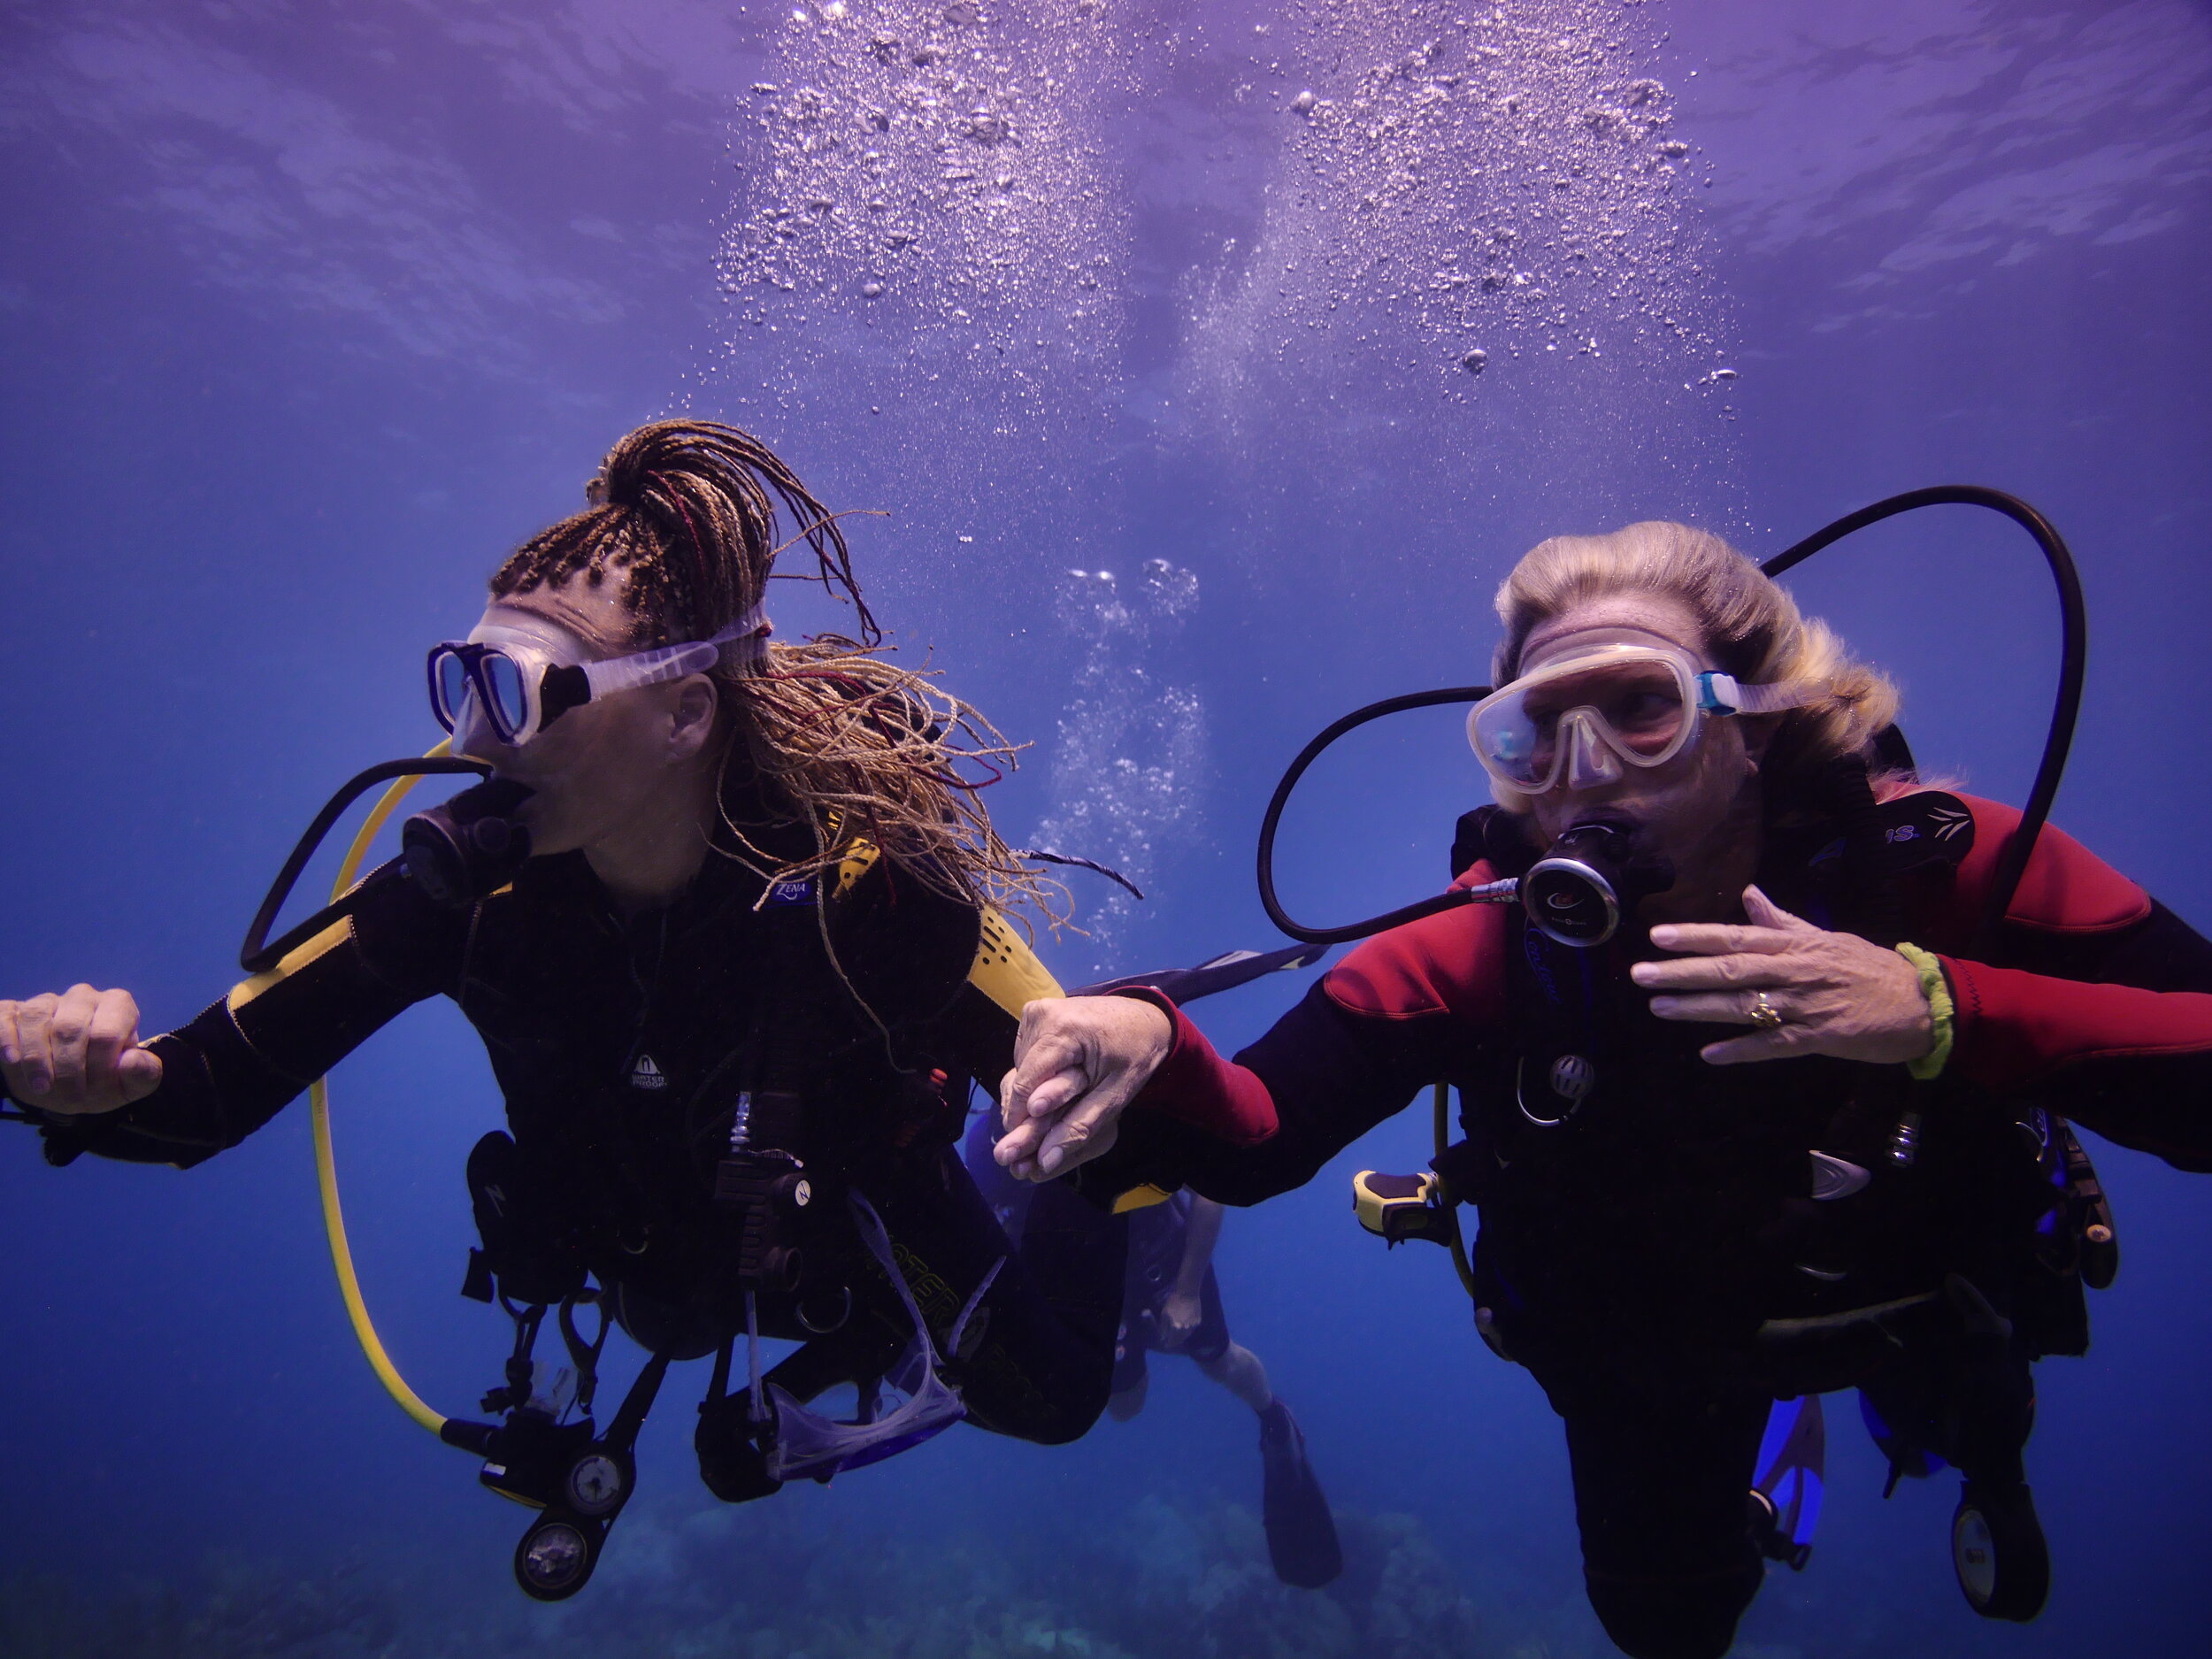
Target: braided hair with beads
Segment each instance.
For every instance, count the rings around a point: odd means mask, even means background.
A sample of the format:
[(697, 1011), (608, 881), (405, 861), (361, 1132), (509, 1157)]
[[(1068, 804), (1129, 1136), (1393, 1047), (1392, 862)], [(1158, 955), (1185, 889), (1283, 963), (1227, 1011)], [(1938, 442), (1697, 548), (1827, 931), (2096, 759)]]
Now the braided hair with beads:
[[(757, 437), (715, 421), (670, 419), (637, 428), (618, 441), (586, 490), (588, 508), (531, 538), (502, 565), (489, 584), (495, 600), (580, 580), (594, 588), (614, 578), (634, 626), (628, 650), (708, 638), (761, 606), (779, 552), (801, 542), (813, 557), (812, 580), (854, 608), (856, 640), (828, 634), (745, 656), (731, 652), (710, 672), (726, 710), (725, 795), (739, 758), (766, 795), (813, 828), (814, 853), (782, 862), (764, 854), (724, 807), (731, 845), (713, 844), (774, 880), (796, 879), (833, 866), (856, 840), (870, 842), (909, 876), (972, 905), (1034, 904), (1056, 921), (1062, 888), (1015, 856), (995, 831), (979, 791), (1012, 764), (1016, 749), (976, 710), (942, 689), (933, 675), (885, 662), (882, 632), (862, 595), (839, 521)], [(794, 521), (788, 541), (776, 541), (780, 510)]]

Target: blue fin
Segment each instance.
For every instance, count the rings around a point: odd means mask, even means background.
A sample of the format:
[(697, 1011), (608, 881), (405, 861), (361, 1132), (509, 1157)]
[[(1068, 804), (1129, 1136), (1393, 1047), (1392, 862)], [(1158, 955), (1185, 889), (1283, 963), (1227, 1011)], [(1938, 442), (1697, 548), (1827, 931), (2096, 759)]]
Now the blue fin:
[(1891, 1472), (1886, 1497), (1899, 1478), (1924, 1479), (1947, 1466), (1943, 1458), (1917, 1442), (1909, 1434), (1892, 1426), (1863, 1390), (1859, 1396), (1862, 1418), (1872, 1440), (1889, 1462)]
[(1800, 1550), (1809, 1548), (1816, 1528), (1824, 1492), (1824, 1418), (1818, 1395), (1775, 1402), (1755, 1464), (1754, 1489), (1765, 1497), (1774, 1514), (1774, 1531)]

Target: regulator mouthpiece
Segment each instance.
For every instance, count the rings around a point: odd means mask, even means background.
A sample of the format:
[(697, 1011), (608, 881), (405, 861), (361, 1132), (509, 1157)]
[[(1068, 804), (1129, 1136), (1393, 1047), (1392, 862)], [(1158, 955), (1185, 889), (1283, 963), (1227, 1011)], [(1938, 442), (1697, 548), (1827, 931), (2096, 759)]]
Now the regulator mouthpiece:
[(403, 831), (402, 866), (408, 879), (436, 903), (457, 909), (493, 894), (510, 881), (532, 854), (529, 830), (515, 819), (515, 813), (535, 792), (518, 782), (493, 778), (465, 790), (446, 802), (406, 818)]
[(1675, 873), (1669, 861), (1654, 857), (1638, 858), (1630, 834), (1617, 826), (1594, 822), (1572, 827), (1558, 837), (1547, 855), (1520, 879), (1517, 895), (1531, 924), (1554, 941), (1571, 947), (1591, 948), (1606, 942), (1617, 929), (1623, 912), (1642, 898), (1672, 887)]

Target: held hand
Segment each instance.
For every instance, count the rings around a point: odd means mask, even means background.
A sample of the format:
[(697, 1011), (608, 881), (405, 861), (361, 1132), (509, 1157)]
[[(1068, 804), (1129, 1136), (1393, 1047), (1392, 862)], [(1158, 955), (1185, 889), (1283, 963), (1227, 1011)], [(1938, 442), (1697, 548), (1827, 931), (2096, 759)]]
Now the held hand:
[(1156, 1319), (1159, 1345), (1164, 1351), (1179, 1352), (1196, 1330), (1202, 1318), (1201, 1297), (1179, 1291), (1171, 1291), (1159, 1306)]
[(1750, 926), (1677, 924), (1653, 927), (1651, 940), (1660, 949), (1687, 953), (1678, 959), (1638, 963), (1631, 972), (1636, 985), (1656, 992), (1650, 1008), (1660, 1018), (1751, 1026), (1760, 995), (1782, 1019), (1780, 1025), (1709, 1045), (1701, 1051), (1707, 1062), (1726, 1064), (1813, 1054), (1879, 1064), (1900, 1064), (1920, 1058), (1934, 1047), (1933, 1020), (1916, 969), (1899, 954), (1853, 934), (1824, 931), (1782, 910), (1754, 886), (1744, 893)]
[(1113, 995), (1035, 1001), (1025, 1006), (1012, 1067), (1000, 1091), (1004, 1133), (994, 1156), (1018, 1179), (1047, 1180), (1105, 1153), (1115, 1143), (1119, 1115), (1164, 1059), (1171, 1045), (1173, 1027), (1164, 1011), (1146, 1002)]
[(150, 1094), (162, 1080), (162, 1064), (157, 1056), (138, 1045), (139, 1010), (133, 996), (119, 989), (99, 991), (81, 982), (63, 995), (46, 994), (26, 1001), (0, 1000), (0, 1074), (12, 1098), (47, 1112), (92, 1115), (114, 1110)]

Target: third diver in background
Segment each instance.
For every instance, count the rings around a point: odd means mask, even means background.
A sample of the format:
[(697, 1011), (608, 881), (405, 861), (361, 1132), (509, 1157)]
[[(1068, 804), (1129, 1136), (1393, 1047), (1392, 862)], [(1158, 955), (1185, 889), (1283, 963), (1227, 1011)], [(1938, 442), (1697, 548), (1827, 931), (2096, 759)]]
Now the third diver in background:
[[(1263, 1520), (1271, 1564), (1279, 1580), (1294, 1586), (1316, 1589), (1334, 1580), (1343, 1569), (1340, 1545), (1328, 1503), (1308, 1458), (1302, 1432), (1286, 1404), (1273, 1393), (1263, 1362), (1231, 1336), (1212, 1259), (1225, 1217), (1224, 1206), (1186, 1189), (1130, 1213), (1123, 1308), (1106, 1413), (1118, 1422), (1129, 1422), (1142, 1411), (1149, 1389), (1148, 1352), (1179, 1354), (1254, 1411), (1259, 1419), (1263, 1475)], [(997, 1115), (987, 1110), (972, 1118), (964, 1148), (964, 1160), (1009, 1236), (1018, 1240), (1035, 1187), (1013, 1179), (993, 1158)]]

